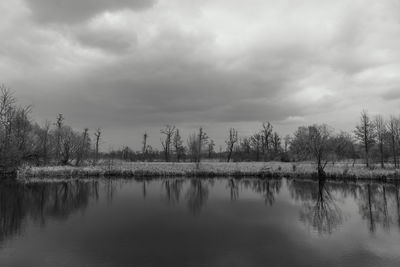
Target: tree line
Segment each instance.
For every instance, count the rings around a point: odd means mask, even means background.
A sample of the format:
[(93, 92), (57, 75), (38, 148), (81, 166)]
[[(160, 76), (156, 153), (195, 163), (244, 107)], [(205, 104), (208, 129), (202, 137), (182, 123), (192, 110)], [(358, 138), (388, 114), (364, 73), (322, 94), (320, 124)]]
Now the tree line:
[(352, 132), (341, 131), (336, 133), (333, 128), (326, 124), (315, 124), (307, 126), (300, 126), (293, 134), (282, 136), (274, 130), (273, 125), (269, 122), (262, 123), (259, 129), (249, 136), (240, 136), (237, 129), (233, 128), (228, 129), (224, 146), (219, 146), (219, 151), (215, 150), (216, 145), (214, 140), (210, 139), (202, 127), (189, 135), (185, 143), (178, 128), (174, 125), (167, 125), (160, 130), (161, 151), (152, 148), (148, 143), (149, 133), (144, 133), (143, 138), (143, 151), (134, 151), (128, 147), (121, 150), (113, 151), (106, 155), (132, 161), (172, 161), (176, 162), (187, 161), (199, 163), (201, 158), (205, 159), (231, 162), (246, 161), (280, 161), (284, 162), (299, 161), (315, 161), (317, 171), (320, 176), (325, 176), (324, 170), (329, 161), (333, 164), (338, 161), (349, 161), (354, 165), (358, 161), (362, 161), (368, 167), (373, 168), (378, 162), (381, 168), (390, 167), (399, 168), (400, 124), (400, 117), (391, 116), (387, 121), (380, 114), (372, 117), (365, 110), (361, 112), (359, 121)]
[(30, 119), (31, 107), (18, 105), (16, 99), (10, 89), (3, 85), (0, 85), (0, 174), (3, 176), (15, 176), (18, 167), (25, 163), (39, 165), (63, 165), (72, 164), (78, 166), (86, 164), (89, 157), (94, 165), (99, 158), (99, 148), (102, 131), (99, 127), (94, 133), (90, 133), (88, 127), (81, 131), (77, 131), (65, 123), (65, 119), (63, 115), (59, 114), (54, 122), (46, 121), (42, 126)]
[(31, 106), (19, 106), (16, 100), (9, 88), (1, 84), (0, 89), (0, 172), (3, 176), (15, 174), (18, 167), (24, 164), (47, 165), (76, 165), (97, 164), (100, 158), (116, 158), (129, 161), (155, 161), (194, 162), (198, 165), (202, 159), (232, 162), (230, 161), (307, 161), (312, 160), (316, 163), (318, 175), (324, 176), (325, 166), (330, 162), (349, 160), (354, 164), (358, 160), (362, 160), (367, 167), (374, 167), (378, 162), (381, 168), (390, 167), (399, 168), (400, 126), (400, 117), (392, 116), (386, 120), (380, 115), (372, 117), (366, 111), (362, 111), (358, 123), (352, 132), (341, 131), (337, 133), (329, 126), (325, 124), (317, 124), (306, 126), (300, 126), (293, 134), (284, 136), (275, 131), (273, 125), (267, 121), (261, 124), (259, 129), (249, 136), (240, 135), (236, 128), (227, 129), (225, 143), (216, 149), (216, 143), (207, 134), (202, 126), (184, 138), (177, 126), (169, 124), (164, 126), (159, 132), (161, 150), (152, 147), (149, 143), (149, 134), (145, 132), (142, 139), (141, 150), (136, 152), (127, 146), (117, 150), (100, 153), (102, 134), (101, 127), (92, 132), (87, 128), (78, 131), (67, 125), (63, 114), (59, 114), (53, 122), (47, 121), (41, 126), (30, 118)]

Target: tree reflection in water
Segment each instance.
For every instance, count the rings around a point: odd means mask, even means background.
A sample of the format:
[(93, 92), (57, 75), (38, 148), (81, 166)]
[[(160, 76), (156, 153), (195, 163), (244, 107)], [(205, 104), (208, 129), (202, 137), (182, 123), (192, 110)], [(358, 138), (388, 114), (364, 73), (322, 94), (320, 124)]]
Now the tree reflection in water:
[[(290, 198), (301, 204), (300, 220), (311, 227), (320, 234), (333, 232), (344, 222), (344, 217), (339, 206), (345, 205), (345, 200), (358, 205), (358, 211), (362, 220), (366, 221), (370, 232), (375, 233), (379, 227), (388, 232), (392, 226), (400, 228), (400, 185), (373, 183), (335, 183), (322, 180), (318, 182), (299, 180), (289, 180), (284, 184), (290, 193)], [(101, 197), (110, 203), (117, 193), (116, 187), (130, 181), (118, 181), (109, 179), (100, 181), (78, 181), (43, 183), (0, 183), (0, 242), (12, 235), (19, 234), (25, 224), (30, 220), (44, 226), (49, 219), (65, 220), (72, 212), (85, 209), (91, 200), (97, 200), (99, 196), (99, 182), (104, 193)], [(207, 202), (215, 180), (211, 179), (179, 179), (160, 179), (154, 185), (161, 184), (167, 203), (176, 204), (183, 200), (192, 214), (197, 215), (202, 211)], [(239, 189), (244, 189), (261, 195), (267, 205), (273, 205), (282, 187), (284, 179), (228, 179), (223, 182), (232, 202), (239, 200)], [(144, 180), (137, 182), (141, 187), (144, 198), (147, 193), (147, 185), (149, 189), (154, 184)]]
[(191, 212), (195, 215), (199, 213), (208, 200), (209, 192), (208, 184), (213, 181), (197, 179), (191, 179), (190, 182), (189, 188), (187, 189), (186, 196), (188, 207)]
[(227, 187), (229, 188), (230, 192), (230, 197), (231, 201), (235, 201), (239, 199), (239, 187), (240, 181), (232, 178), (228, 180), (228, 183)]
[(264, 199), (266, 204), (272, 206), (275, 202), (275, 195), (279, 194), (282, 184), (282, 179), (262, 179), (264, 180), (256, 179), (252, 179), (250, 180), (244, 180), (243, 183), (245, 188), (249, 188), (253, 191), (257, 193), (262, 195)]
[(400, 186), (397, 184), (396, 183), (395, 190), (395, 198), (396, 202), (397, 218), (397, 223), (400, 230), (400, 191), (399, 193), (400, 189)]
[(146, 199), (147, 192), (146, 185), (146, 180), (143, 180), (142, 183), (142, 193), (143, 199)]
[(61, 220), (65, 220), (72, 212), (85, 209), (88, 204), (90, 199), (98, 199), (98, 181), (84, 182), (76, 181), (74, 182), (40, 183), (30, 183), (26, 184), (16, 183), (4, 183), (0, 184), (0, 242), (12, 235), (19, 234), (24, 223), (29, 219), (40, 223), (43, 227), (46, 223), (47, 219), (52, 218)]
[(312, 182), (301, 182), (293, 181), (289, 183), (289, 188), (293, 197), (298, 200), (302, 200), (302, 205), (300, 213), (300, 220), (310, 226), (320, 234), (330, 234), (340, 226), (343, 222), (343, 215), (341, 210), (337, 204), (331, 193), (331, 188), (326, 183), (325, 179), (320, 179), (318, 183)]
[(182, 179), (167, 179), (162, 182), (162, 185), (165, 190), (167, 201), (170, 204), (175, 204), (179, 203), (181, 195), (182, 188), (184, 183), (184, 180)]
[(106, 197), (107, 203), (110, 204), (112, 203), (114, 196), (114, 195), (116, 191), (116, 187), (115, 180), (111, 179), (106, 179), (104, 183), (104, 190)]
[[(391, 214), (397, 214), (397, 224), (400, 229), (400, 218), (399, 187), (398, 185), (380, 184), (372, 184), (368, 183), (360, 186), (359, 191), (360, 189), (359, 210), (361, 215), (363, 219), (367, 220), (370, 232), (375, 233), (377, 229), (377, 226), (381, 226), (385, 231), (389, 231), (393, 221)], [(392, 205), (388, 204), (392, 203)]]

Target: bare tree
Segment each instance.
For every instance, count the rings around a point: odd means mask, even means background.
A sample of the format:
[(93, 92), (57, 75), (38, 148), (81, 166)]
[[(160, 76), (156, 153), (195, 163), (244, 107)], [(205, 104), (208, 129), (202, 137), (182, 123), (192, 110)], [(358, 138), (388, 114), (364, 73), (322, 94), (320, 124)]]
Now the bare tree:
[(143, 140), (142, 144), (143, 144), (142, 150), (142, 154), (145, 156), (147, 152), (147, 143), (148, 135), (146, 131), (143, 135)]
[(21, 154), (22, 152), (22, 157), (24, 157), (28, 156), (28, 149), (29, 143), (28, 138), (29, 140), (29, 134), (32, 128), (32, 125), (28, 117), (31, 112), (31, 106), (27, 106), (25, 107), (20, 107), (16, 108), (14, 115), (14, 121), (13, 123), (14, 133), (16, 144)]
[(211, 159), (212, 157), (212, 155), (214, 152), (215, 145), (214, 140), (213, 141), (212, 138), (208, 144), (208, 158)]
[(256, 161), (259, 161), (260, 159), (260, 154), (262, 143), (262, 135), (259, 133), (255, 133), (251, 138), (251, 143), (252, 147), (256, 154)]
[(240, 144), (240, 150), (249, 157), (251, 152), (251, 143), (250, 138), (246, 137), (242, 138), (241, 137)]
[(191, 159), (192, 162), (196, 162), (198, 151), (198, 140), (196, 132), (190, 134), (187, 141), (187, 145), (189, 150), (189, 152)]
[(322, 178), (325, 177), (325, 167), (328, 162), (328, 155), (332, 152), (331, 141), (331, 131), (327, 125), (313, 125), (306, 127), (299, 127), (297, 131), (295, 132), (294, 137), (291, 143), (291, 149), (295, 155), (296, 155), (301, 159), (312, 159), (316, 160), (318, 176)]
[(79, 147), (77, 149), (77, 154), (75, 164), (77, 166), (79, 166), (83, 160), (84, 160), (86, 155), (87, 155), (88, 149), (90, 146), (88, 131), (90, 129), (86, 128), (85, 128), (82, 134), (82, 135), (81, 139), (79, 143)]
[(61, 152), (62, 140), (62, 130), (64, 122), (64, 119), (63, 114), (59, 113), (57, 118), (56, 121), (55, 126), (56, 124), (56, 140), (55, 157), (58, 162), (59, 161)]
[(386, 126), (389, 139), (390, 145), (392, 149), (392, 153), (394, 165), (395, 168), (399, 167), (398, 166), (397, 153), (400, 134), (400, 119), (393, 116), (391, 116)]
[(197, 166), (198, 168), (201, 158), (202, 147), (207, 143), (208, 139), (209, 138), (205, 132), (204, 132), (202, 127), (199, 128), (198, 137), (198, 153), (196, 163), (197, 161)]
[(354, 145), (353, 136), (346, 132), (342, 132), (332, 138), (332, 143), (334, 151), (336, 156), (339, 160), (346, 159), (353, 159), (353, 167), (357, 156), (356, 151)]
[(267, 154), (269, 153), (270, 146), (270, 142), (272, 135), (273, 127), (271, 123), (270, 122), (266, 122), (262, 124), (262, 131), (261, 129), (262, 137), (262, 151), (264, 159), (265, 162), (267, 158)]
[(374, 123), (376, 135), (378, 143), (380, 156), (381, 168), (384, 168), (384, 143), (386, 132), (386, 124), (382, 116), (381, 115), (377, 115), (375, 118)]
[(200, 163), (201, 157), (202, 148), (207, 144), (208, 138), (207, 134), (202, 130), (204, 129), (200, 127), (198, 133), (195, 132), (189, 135), (187, 143), (192, 162), (196, 162), (196, 167), (198, 168)]
[(176, 156), (176, 160), (179, 162), (180, 161), (182, 156), (183, 156), (184, 150), (183, 143), (182, 139), (180, 135), (179, 129), (176, 129), (173, 139), (173, 144), (175, 151)]
[(71, 128), (72, 127), (64, 126), (61, 129), (60, 136), (62, 137), (61, 142), (61, 146), (60, 157), (61, 161), (59, 162), (63, 165), (65, 165), (69, 164), (73, 154), (75, 154), (77, 146), (77, 140), (78, 138), (74, 132)]
[(271, 139), (272, 144), (275, 157), (276, 156), (277, 156), (281, 149), (281, 139), (278, 133), (276, 132), (274, 132)]
[(160, 130), (160, 133), (164, 135), (164, 138), (161, 138), (161, 142), (164, 152), (165, 161), (168, 162), (170, 161), (171, 146), (172, 142), (172, 138), (175, 132), (175, 126), (171, 125), (166, 125), (164, 129)]
[(238, 133), (236, 129), (234, 128), (230, 128), (229, 131), (228, 139), (225, 142), (227, 146), (227, 150), (228, 154), (227, 158), (227, 162), (229, 162), (231, 159), (233, 151), (235, 145), (238, 141)]
[(361, 113), (359, 126), (358, 124), (354, 132), (356, 137), (364, 147), (365, 153), (366, 166), (369, 167), (369, 154), (371, 146), (374, 144), (374, 140), (376, 136), (374, 123), (371, 120), (367, 112), (367, 111), (363, 110)]
[(41, 148), (41, 152), (43, 159), (43, 163), (46, 165), (48, 163), (49, 159), (49, 155), (48, 151), (49, 145), (50, 125), (50, 122), (46, 120), (45, 124), (44, 124), (43, 129), (41, 129), (39, 138), (40, 138)]
[(9, 88), (5, 87), (4, 85), (0, 85), (1, 92), (0, 93), (0, 122), (1, 126), (0, 159), (0, 169), (1, 173), (0, 175), (5, 176), (12, 175), (12, 173), (16, 172), (16, 168), (15, 168), (18, 164), (17, 159), (19, 155), (12, 138), (12, 126), (14, 118), (15, 110), (15, 99), (12, 94)]
[(31, 147), (31, 143), (28, 144), (29, 134), (31, 130), (31, 124), (28, 115), (31, 111), (30, 106), (24, 107), (17, 106), (16, 101), (10, 89), (3, 85), (0, 85), (0, 171), (2, 176), (15, 176), (18, 167), (24, 158), (28, 156), (30, 152), (27, 149)]
[(94, 163), (97, 164), (99, 157), (99, 146), (101, 138), (102, 133), (102, 129), (101, 128), (97, 128), (95, 134), (94, 132), (95, 140), (95, 158)]
[(291, 140), (292, 139), (290, 135), (286, 135), (284, 138), (284, 152), (286, 153), (288, 152), (288, 148), (290, 144)]

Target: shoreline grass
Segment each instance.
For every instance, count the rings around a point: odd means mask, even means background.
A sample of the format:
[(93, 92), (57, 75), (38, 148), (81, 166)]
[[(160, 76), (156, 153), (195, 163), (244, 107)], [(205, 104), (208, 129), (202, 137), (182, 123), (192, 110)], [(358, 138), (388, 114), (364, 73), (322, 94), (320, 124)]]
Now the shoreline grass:
[[(84, 167), (64, 166), (24, 167), (18, 173), (18, 179), (44, 178), (53, 179), (110, 177), (111, 178), (144, 178), (181, 177), (192, 177), (205, 178), (224, 177), (243, 178), (247, 177), (264, 178), (307, 178), (318, 179), (317, 175), (315, 165), (309, 162), (284, 163), (280, 162), (240, 162), (236, 163), (216, 162), (202, 162), (198, 169), (194, 163), (156, 162), (116, 162), (111, 165), (102, 163), (97, 166), (82, 166)], [(338, 163), (334, 165), (331, 164), (326, 167), (326, 179), (333, 180), (353, 181), (362, 180), (370, 180), (390, 182), (393, 181), (400, 181), (400, 171), (393, 168), (389, 168), (383, 169), (379, 168), (373, 169), (368, 169), (361, 165), (357, 165), (353, 166), (346, 163)]]

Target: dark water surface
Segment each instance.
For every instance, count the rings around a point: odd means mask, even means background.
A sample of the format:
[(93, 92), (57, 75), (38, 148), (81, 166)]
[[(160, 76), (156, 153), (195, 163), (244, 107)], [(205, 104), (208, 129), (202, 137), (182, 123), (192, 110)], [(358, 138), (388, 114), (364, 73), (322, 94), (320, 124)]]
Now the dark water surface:
[(190, 266), (400, 266), (400, 187), (395, 185), (369, 183), (353, 184), (292, 180), (176, 179), (144, 181), (124, 180), (98, 180), (0, 185), (0, 266)]

